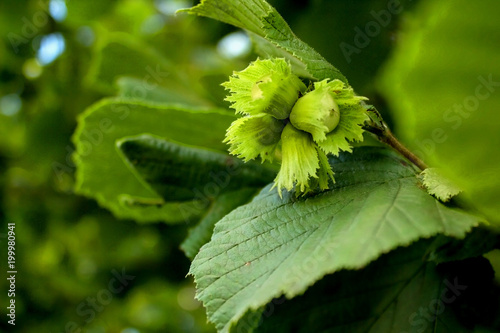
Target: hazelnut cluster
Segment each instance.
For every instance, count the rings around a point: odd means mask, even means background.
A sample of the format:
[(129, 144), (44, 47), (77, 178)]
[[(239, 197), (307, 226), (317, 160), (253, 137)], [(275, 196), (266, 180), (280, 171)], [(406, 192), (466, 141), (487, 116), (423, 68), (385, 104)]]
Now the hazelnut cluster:
[(334, 175), (326, 154), (338, 155), (340, 151), (351, 151), (350, 142), (363, 140), (362, 126), (367, 117), (366, 112), (360, 102), (366, 98), (354, 95), (352, 88), (340, 80), (314, 82), (308, 89), (301, 79), (293, 73), (290, 64), (281, 58), (263, 60), (257, 59), (242, 71), (234, 73), (223, 85), (230, 93), (226, 99), (241, 117), (232, 123), (227, 131), (225, 142), (230, 145), (229, 152), (247, 161), (260, 157), (262, 161), (280, 162), (281, 166), (274, 185), (281, 197), (282, 189), (291, 190), (295, 187), (296, 193), (303, 194), (316, 189), (324, 190), (329, 188), (330, 181), (334, 182)]

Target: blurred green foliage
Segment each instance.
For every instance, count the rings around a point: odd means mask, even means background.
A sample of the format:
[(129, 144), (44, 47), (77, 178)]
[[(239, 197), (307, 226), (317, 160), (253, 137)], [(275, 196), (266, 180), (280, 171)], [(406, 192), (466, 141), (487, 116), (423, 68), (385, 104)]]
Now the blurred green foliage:
[[(18, 0), (0, 2), (0, 28), (2, 39), (0, 46), (0, 238), (2, 269), (4, 275), (6, 227), (7, 222), (16, 222), (16, 255), (18, 275), (16, 294), (16, 324), (18, 332), (71, 332), (72, 323), (86, 332), (211, 332), (215, 329), (206, 322), (205, 310), (194, 299), (194, 285), (185, 278), (190, 262), (178, 248), (188, 231), (189, 224), (139, 223), (128, 219), (119, 220), (92, 200), (73, 194), (75, 166), (70, 154), (75, 150), (70, 138), (76, 127), (76, 119), (86, 108), (103, 97), (116, 96), (126, 102), (134, 102), (139, 96), (161, 105), (167, 103), (189, 103), (196, 107), (227, 108), (221, 83), (235, 70), (242, 70), (255, 55), (251, 53), (228, 59), (217, 48), (217, 43), (235, 28), (211, 20), (173, 14), (175, 9), (194, 5), (189, 0), (118, 0), (114, 1), (80, 0), (62, 1)], [(357, 27), (364, 29), (367, 22), (374, 20), (372, 12), (386, 8), (387, 1), (378, 0), (338, 1), (316, 0), (270, 1), (284, 17), (299, 37), (308, 43), (345, 74), (359, 94), (366, 96), (384, 112), (386, 120), (390, 115), (377, 91), (375, 76), (398, 40), (397, 29), (417, 1), (401, 1), (401, 11), (363, 48), (347, 58), (339, 45), (346, 43), (354, 45)], [(46, 64), (40, 64), (44, 41), (47, 36), (62, 36), (65, 48), (60, 56)], [(160, 78), (162, 83), (142, 97), (134, 88), (144, 83), (146, 76), (158, 69), (169, 74)], [(122, 270), (134, 278), (119, 292), (111, 292), (110, 281)], [(66, 17), (58, 17), (54, 8), (49, 13), (49, 4), (67, 10)], [(0, 322), (0, 329), (12, 332), (4, 317)], [(0, 306), (5, 309), (8, 299), (2, 295)], [(7, 283), (2, 277), (0, 287), (3, 294)], [(98, 300), (95, 309), (90, 303), (94, 297)]]
[[(5, 270), (6, 222), (15, 222), (17, 239), (16, 332), (68, 332), (79, 327), (86, 332), (210, 332), (214, 329), (207, 324), (204, 310), (194, 299), (194, 285), (185, 277), (190, 262), (178, 248), (187, 233), (187, 225), (169, 226), (162, 224), (139, 225), (133, 220), (118, 220), (91, 200), (73, 194), (75, 165), (71, 157), (74, 148), (71, 142), (78, 114), (96, 100), (119, 92), (115, 82), (118, 76), (129, 75), (141, 80), (149, 73), (143, 69), (149, 62), (139, 63), (128, 57), (132, 46), (144, 53), (148, 47), (153, 69), (158, 61), (179, 70), (175, 72), (197, 82), (196, 76), (189, 76), (187, 72), (230, 74), (234, 63), (224, 61), (216, 54), (214, 42), (224, 34), (219, 24), (209, 24), (202, 28), (189, 17), (177, 18), (170, 13), (160, 11), (160, 2), (146, 1), (68, 1), (66, 19), (58, 21), (49, 15), (47, 1), (17, 1), (0, 3), (0, 28), (3, 34), (0, 49), (0, 116), (1, 222), (2, 270)], [(64, 52), (52, 62), (42, 65), (43, 38), (59, 32), (64, 38)], [(120, 283), (109, 284), (121, 270), (133, 277), (118, 293)], [(106, 57), (106, 48), (112, 38), (125, 41), (126, 50), (109, 50), (112, 54)], [(12, 327), (2, 320), (0, 330), (12, 331)], [(166, 1), (165, 4), (188, 6), (192, 3)], [(0, 286), (3, 295), (7, 283), (3, 277)], [(8, 299), (2, 295), (1, 307), (5, 309)], [(114, 60), (114, 64), (100, 63), (103, 58)], [(192, 58), (197, 57), (201, 64), (193, 64)], [(172, 75), (171, 82), (179, 80), (178, 76)]]
[(491, 222), (499, 224), (500, 206), (497, 201), (500, 194), (500, 156), (497, 151), (500, 142), (498, 106), (500, 102), (500, 64), (497, 59), (500, 42), (500, 22), (496, 18), (498, 3), (494, 1), (483, 1), (479, 4), (473, 4), (467, 1), (444, 1), (438, 5), (430, 2), (421, 7), (403, 28), (407, 37), (396, 49), (394, 55), (387, 64), (382, 77), (381, 91), (391, 103), (400, 135), (411, 148), (431, 165), (442, 168), (446, 175), (464, 190), (464, 195), (469, 203), (488, 217)]

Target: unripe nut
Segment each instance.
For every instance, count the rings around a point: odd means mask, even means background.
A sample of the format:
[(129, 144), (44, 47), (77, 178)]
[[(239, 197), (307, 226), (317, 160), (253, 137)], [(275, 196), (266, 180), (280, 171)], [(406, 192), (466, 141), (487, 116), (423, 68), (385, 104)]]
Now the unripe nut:
[(290, 117), (290, 121), (295, 128), (311, 133), (315, 142), (320, 142), (326, 140), (326, 135), (335, 129), (339, 123), (340, 119), (340, 113), (339, 108), (333, 97), (333, 93), (331, 93), (327, 87), (321, 87), (310, 92), (298, 99), (291, 112)]
[(273, 117), (267, 117), (262, 120), (267, 124), (263, 128), (259, 133), (257, 137), (259, 143), (265, 146), (273, 145), (277, 143), (281, 139), (281, 135), (283, 130), (285, 126), (285, 122), (277, 119)]
[(294, 74), (288, 61), (280, 58), (257, 60), (251, 64), (244, 70), (240, 72), (236, 72), (230, 77), (229, 81), (222, 84), (226, 89), (230, 90), (231, 94), (227, 96), (225, 100), (232, 102), (231, 107), (235, 109), (237, 113), (253, 116), (264, 113), (281, 120), (288, 119), (293, 106), (301, 94), (305, 92), (307, 88), (300, 78)]
[(256, 84), (252, 90), (252, 94), (259, 95), (267, 101), (262, 111), (263, 112), (271, 115), (277, 119), (284, 119), (288, 118), (292, 108), (296, 102), (301, 92), (305, 90), (305, 86), (301, 80), (296, 76), (292, 74), (285, 77), (280, 77), (276, 75), (273, 77), (265, 77)]

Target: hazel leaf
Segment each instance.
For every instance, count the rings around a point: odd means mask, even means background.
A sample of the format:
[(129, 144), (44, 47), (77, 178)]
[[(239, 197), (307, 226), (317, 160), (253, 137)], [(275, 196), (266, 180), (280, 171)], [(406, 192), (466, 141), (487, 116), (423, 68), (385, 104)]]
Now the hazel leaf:
[(420, 239), (442, 234), (453, 238), (462, 238), (474, 227), (486, 222), (483, 219), (458, 209), (445, 206), (425, 192), (419, 185), (415, 175), (415, 169), (396, 153), (382, 148), (360, 147), (351, 154), (345, 153), (330, 159), (333, 169), (339, 177), (332, 189), (308, 198), (297, 198), (291, 195), (283, 195), (282, 199), (275, 193), (265, 189), (248, 204), (235, 209), (216, 224), (211, 241), (203, 246), (193, 261), (190, 270), (197, 285), (197, 298), (203, 302), (207, 310), (209, 320), (222, 332), (235, 332), (232, 328), (247, 312), (256, 310), (282, 295), (289, 299), (302, 294), (311, 286), (328, 275), (346, 269), (361, 269), (383, 254), (402, 246), (406, 246)]
[(190, 229), (187, 237), (183, 242), (180, 247), (189, 259), (193, 259), (203, 245), (210, 241), (215, 223), (217, 222), (233, 210), (242, 205), (248, 203), (257, 192), (257, 188), (245, 187), (240, 188), (240, 189), (223, 193), (215, 200), (211, 203), (209, 208), (205, 214), (201, 218), (200, 222), (194, 227)]
[(443, 202), (447, 202), (453, 197), (457, 195), (461, 192), (461, 189), (457, 186), (450, 180), (441, 174), (441, 172), (436, 168), (427, 168), (421, 173), (419, 177), (422, 181), (428, 192)]
[[(422, 240), (408, 247), (402, 247), (382, 256), (362, 270), (345, 270), (324, 277), (302, 295), (285, 302), (280, 298), (263, 307), (263, 315), (255, 314), (259, 320), (253, 333), (326, 332), (370, 333), (457, 333), (493, 333), (499, 330), (481, 329), (471, 329), (477, 321), (485, 322), (484, 318), (495, 318), (495, 312), (486, 310), (490, 305), (482, 298), (471, 295), (491, 293), (494, 288), (494, 271), (487, 259), (479, 257), (439, 265), (426, 261), (429, 249), (436, 238)], [(476, 315), (479, 310), (483, 315)]]
[(256, 163), (244, 163), (240, 160), (218, 151), (200, 147), (183, 144), (156, 136), (144, 134), (138, 136), (126, 137), (117, 141), (117, 147), (131, 170), (137, 175), (138, 179), (153, 190), (167, 202), (174, 201), (194, 200), (200, 197), (200, 193), (203, 192), (203, 197), (214, 198), (227, 191), (232, 191), (246, 187), (260, 187), (266, 185), (272, 178), (274, 172)]
[[(159, 195), (143, 184), (123, 161), (115, 146), (116, 141), (124, 137), (139, 135), (146, 132), (190, 145), (222, 151), (227, 147), (222, 143), (224, 131), (237, 117), (218, 109), (209, 110), (188, 107), (161, 105), (150, 105), (137, 102), (108, 99), (94, 104), (78, 117), (78, 125), (73, 137), (76, 150), (73, 157), (77, 166), (75, 192), (96, 200), (102, 206), (110, 210), (118, 218), (131, 218), (142, 222), (163, 221), (170, 223), (184, 222), (185, 218), (181, 208), (182, 204), (178, 202), (169, 203), (160, 207), (130, 204), (130, 198), (140, 198), (141, 202), (162, 199)], [(168, 119), (168, 121), (157, 121), (160, 119)], [(211, 126), (207, 127), (208, 122)]]
[(319, 80), (327, 78), (338, 79), (347, 83), (345, 76), (336, 68), (328, 62), (316, 51), (297, 37), (283, 18), (269, 3), (263, 0), (204, 0), (196, 6), (182, 11), (201, 16), (207, 17), (230, 24), (248, 31), (254, 41), (263, 55), (267, 57), (284, 57), (291, 62), (294, 67), (294, 72), (299, 73), (303, 77)]

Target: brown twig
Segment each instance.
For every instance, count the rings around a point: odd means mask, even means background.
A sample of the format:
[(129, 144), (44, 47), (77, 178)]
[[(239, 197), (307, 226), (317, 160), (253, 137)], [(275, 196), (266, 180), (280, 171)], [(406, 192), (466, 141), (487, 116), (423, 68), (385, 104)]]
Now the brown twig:
[(367, 111), (370, 118), (369, 124), (365, 125), (365, 130), (371, 132), (377, 136), (378, 140), (390, 146), (410, 161), (416, 166), (422, 170), (425, 170), (428, 166), (423, 161), (400, 142), (393, 134), (387, 126), (383, 120), (379, 112), (372, 106), (367, 106)]
[(386, 143), (405, 157), (415, 165), (423, 171), (428, 167), (422, 160), (401, 143), (392, 133), (389, 129), (386, 129), (383, 136), (378, 138), (380, 141)]

